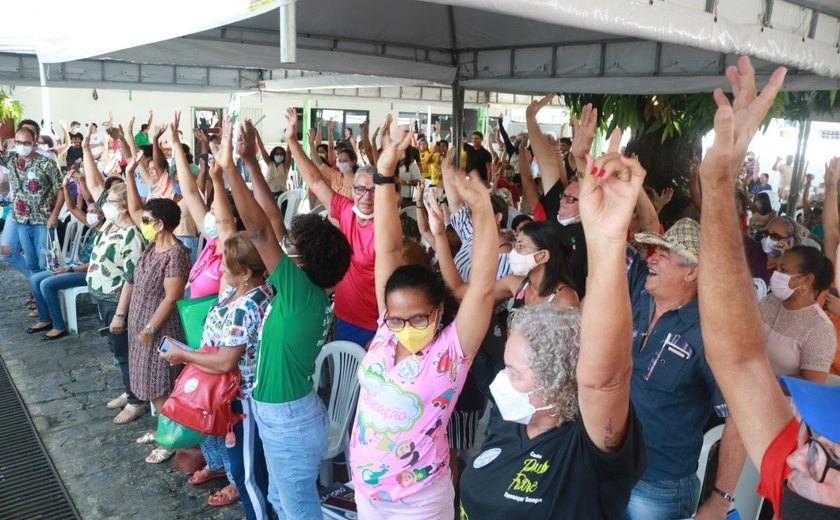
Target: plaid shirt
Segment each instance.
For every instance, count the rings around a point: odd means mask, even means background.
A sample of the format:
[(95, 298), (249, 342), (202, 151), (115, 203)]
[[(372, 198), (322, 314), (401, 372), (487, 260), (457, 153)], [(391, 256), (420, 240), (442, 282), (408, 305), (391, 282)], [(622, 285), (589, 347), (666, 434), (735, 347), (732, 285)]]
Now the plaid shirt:
[(13, 187), (13, 208), (12, 213), (16, 222), (24, 224), (36, 225), (45, 224), (54, 208), (57, 192), (61, 189), (62, 179), (60, 171), (53, 160), (36, 153), (32, 159), (26, 159), (13, 152), (1, 152), (0, 157), (0, 164), (6, 167), (9, 171), (9, 180)]

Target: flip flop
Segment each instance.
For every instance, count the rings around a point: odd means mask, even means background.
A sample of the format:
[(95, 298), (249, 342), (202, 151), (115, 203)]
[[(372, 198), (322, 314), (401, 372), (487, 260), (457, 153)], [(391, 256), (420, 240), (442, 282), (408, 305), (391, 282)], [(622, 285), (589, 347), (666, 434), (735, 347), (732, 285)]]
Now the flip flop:
[(188, 479), (188, 483), (192, 485), (200, 485), (213, 480), (225, 477), (226, 473), (223, 469), (215, 471), (209, 469), (206, 465), (205, 467), (197, 471)]
[(142, 404), (133, 405), (127, 404), (125, 407), (112, 421), (116, 424), (125, 424), (133, 421), (140, 417), (146, 413), (146, 409), (145, 405), (141, 403)]
[(209, 505), (217, 507), (221, 507), (230, 505), (240, 500), (240, 495), (234, 484), (230, 484), (209, 497), (208, 502)]

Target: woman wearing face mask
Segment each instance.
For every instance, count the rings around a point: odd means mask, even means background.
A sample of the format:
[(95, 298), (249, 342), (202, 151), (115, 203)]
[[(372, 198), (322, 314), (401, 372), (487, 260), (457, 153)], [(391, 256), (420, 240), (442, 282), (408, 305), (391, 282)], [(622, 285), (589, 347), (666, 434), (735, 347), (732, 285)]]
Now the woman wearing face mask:
[[(223, 249), (222, 246), (227, 238), (237, 231), (242, 229), (235, 206), (231, 201), (230, 195), (225, 190), (221, 169), (217, 165), (217, 160), (210, 168), (210, 175), (213, 185), (214, 199), (209, 210), (194, 178), (190, 173), (190, 165), (185, 152), (180, 145), (177, 129), (180, 121), (180, 113), (176, 112), (171, 128), (175, 146), (173, 147), (178, 175), (181, 180), (181, 190), (188, 210), (199, 231), (205, 238), (205, 245), (192, 266), (189, 275), (189, 293), (188, 297), (192, 299), (219, 293), (226, 288), (220, 284)], [(219, 204), (225, 204), (232, 213), (232, 217), (217, 218)], [(203, 136), (200, 130), (195, 129), (194, 134)]]
[(265, 172), (261, 172), (268, 184), (270, 190), (275, 199), (286, 190), (287, 179), (291, 161), (291, 156), (288, 150), (276, 145), (268, 154), (258, 131), (256, 134), (257, 144), (266, 166)]
[[(140, 225), (141, 232), (149, 243), (136, 264), (133, 283), (125, 282), (120, 297), (120, 305), (129, 304), (128, 321), (129, 359), (129, 370), (131, 389), (140, 400), (152, 402), (156, 410), (161, 410), (174, 385), (179, 369), (161, 360), (156, 349), (165, 335), (184, 343), (184, 332), (176, 307), (176, 302), (183, 297), (189, 271), (189, 250), (176, 238), (174, 231), (180, 220), (180, 209), (177, 203), (169, 199), (151, 199), (142, 204), (133, 178), (129, 177), (126, 183), (128, 194), (128, 207), (133, 220)], [(157, 446), (145, 460), (149, 463), (161, 463), (173, 455), (175, 450)], [(138, 439), (137, 443), (154, 443), (154, 433), (148, 433)]]
[(775, 374), (796, 377), (819, 383), (824, 383), (837, 347), (836, 332), (831, 322), (817, 302), (818, 295), (830, 287), (833, 277), (833, 265), (818, 250), (805, 246), (796, 246), (783, 253), (776, 262), (776, 269), (771, 276), (770, 283), (771, 293), (758, 303), (764, 327), (768, 357)]
[(77, 263), (61, 266), (52, 271), (46, 270), (31, 276), (30, 285), (36, 301), (38, 321), (27, 330), (31, 333), (48, 330), (41, 338), (42, 342), (58, 339), (67, 335), (68, 331), (62, 316), (58, 291), (74, 287), (82, 287), (86, 285), (86, 276), (92, 251), (99, 234), (99, 229), (105, 220), (101, 211), (92, 204), (88, 205), (87, 213), (78, 209), (69, 189), (69, 181), (73, 174), (68, 172), (63, 181), (64, 198), (72, 215), (90, 229), (79, 248)]
[[(461, 479), (461, 518), (575, 518), (598, 519), (621, 518), (635, 483), (639, 480), (647, 464), (642, 429), (630, 403), (631, 344), (631, 312), (624, 265), (625, 235), (645, 173), (637, 161), (611, 153), (594, 161), (601, 174), (581, 179), (581, 215), (590, 241), (591, 263), (587, 302), (581, 314), (577, 309), (549, 304), (522, 307), (513, 318), (504, 356), (506, 367), (490, 385), (502, 420), (494, 421), (480, 454), (468, 465)], [(617, 174), (630, 170), (629, 181), (621, 181)], [(587, 156), (586, 172), (594, 165), (592, 158)]]
[(774, 217), (769, 221), (764, 229), (766, 235), (761, 241), (762, 250), (767, 256), (767, 267), (771, 269), (775, 268), (776, 263), (785, 251), (796, 245), (799, 245), (799, 237), (796, 231), (796, 226), (793, 220), (786, 216)]
[(497, 266), (497, 234), (487, 191), (476, 171), (467, 176), (450, 168), (445, 172), (450, 183), (458, 185), (466, 202), (477, 217), (474, 229), (472, 284), (465, 294), (457, 314), (442, 282), (430, 269), (419, 266), (402, 266), (401, 248), (402, 238), (397, 209), (393, 173), (399, 157), (407, 148), (412, 135), (410, 131), (400, 143), (393, 143), (379, 156), (375, 198), (376, 290), (380, 315), (379, 327), (359, 370), (360, 394), (350, 446), (350, 458), (359, 516), (366, 519), (419, 518), (450, 519), (454, 517), (454, 492), (449, 469), (449, 448), (445, 432), (449, 417), (462, 389), (469, 368), (487, 329), (492, 307), (492, 286)]

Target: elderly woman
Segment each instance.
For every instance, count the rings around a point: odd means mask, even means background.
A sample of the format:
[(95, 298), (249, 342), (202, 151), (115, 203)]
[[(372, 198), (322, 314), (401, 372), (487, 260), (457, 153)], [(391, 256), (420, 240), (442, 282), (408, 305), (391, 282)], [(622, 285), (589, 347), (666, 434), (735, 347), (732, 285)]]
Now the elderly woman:
[(586, 304), (581, 315), (576, 309), (545, 304), (520, 308), (513, 320), (504, 355), (506, 366), (490, 387), (503, 419), (492, 422), (482, 451), (468, 466), (461, 479), (461, 518), (622, 518), (633, 487), (645, 470), (646, 458), (641, 426), (630, 403), (631, 345), (631, 313), (623, 256), (625, 235), (645, 173), (636, 160), (610, 153), (594, 161), (588, 156), (585, 172), (594, 172), (580, 181), (580, 211), (588, 242), (590, 275)]
[[(161, 409), (173, 387), (180, 367), (173, 367), (159, 358), (156, 348), (164, 335), (184, 342), (184, 332), (176, 308), (176, 301), (183, 297), (190, 266), (188, 249), (176, 238), (174, 231), (180, 220), (180, 209), (177, 203), (169, 199), (150, 199), (142, 207), (133, 177), (127, 180), (129, 206), (133, 221), (139, 221), (141, 231), (149, 244), (142, 253), (135, 269), (133, 283), (126, 282), (121, 293), (120, 305), (130, 301), (128, 316), (129, 366), (131, 388), (138, 398), (144, 401), (151, 401), (157, 410)], [(174, 454), (174, 449), (158, 447), (145, 460), (149, 463), (162, 463)], [(154, 433), (148, 433), (138, 439), (138, 443), (154, 443)]]

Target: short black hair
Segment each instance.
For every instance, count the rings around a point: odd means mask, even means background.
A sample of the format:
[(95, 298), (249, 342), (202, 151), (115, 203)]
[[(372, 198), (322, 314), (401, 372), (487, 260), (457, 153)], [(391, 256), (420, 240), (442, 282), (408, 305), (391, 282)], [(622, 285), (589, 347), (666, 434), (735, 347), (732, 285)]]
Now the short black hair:
[(158, 219), (162, 222), (165, 230), (172, 232), (180, 223), (181, 212), (180, 208), (176, 202), (170, 199), (160, 198), (154, 198), (146, 201), (143, 209), (151, 214), (153, 218)]
[(81, 123), (77, 121), (76, 122), (75, 120), (71, 122), (71, 127), (75, 125), (81, 126)]
[(142, 132), (147, 130), (149, 125), (145, 123), (143, 123), (142, 125), (141, 123), (140, 131)]
[(182, 148), (185, 154), (186, 154), (187, 160), (190, 164), (194, 162), (194, 158), (191, 152), (191, 150), (189, 146), (185, 143), (181, 143)]
[(352, 149), (348, 148), (344, 148), (342, 151), (335, 154), (338, 155), (341, 153), (347, 154), (351, 162), (357, 162), (357, 157), (355, 153)]
[(515, 230), (518, 226), (524, 222), (533, 222), (533, 218), (526, 214), (520, 214), (513, 218), (511, 225), (511, 229)]
[(147, 145), (143, 145), (139, 146), (139, 148), (143, 153), (144, 157), (151, 159), (153, 158), (153, 148), (151, 144), (145, 144)]
[(396, 269), (387, 280), (384, 293), (386, 299), (394, 291), (405, 289), (411, 289), (424, 291), (428, 304), (436, 307), (442, 303), (443, 309), (440, 326), (445, 327), (454, 321), (457, 312), (458, 304), (452, 294), (446, 287), (442, 279), (428, 267), (420, 265), (404, 265)]
[[(403, 239), (409, 239), (419, 243), (421, 239), (419, 228), (417, 221), (408, 215), (404, 213), (399, 216)], [(417, 211), (422, 211), (422, 209), (418, 207)]]
[(570, 146), (572, 145), (572, 141), (570, 138), (566, 137), (563, 137), (559, 139), (559, 142), (566, 144)]
[(494, 216), (499, 213), (502, 215), (501, 228), (505, 226), (507, 222), (509, 210), (507, 203), (502, 198), (494, 194), (490, 196), (492, 209), (493, 209)]
[(35, 137), (41, 133), (41, 128), (40, 124), (35, 121), (31, 119), (23, 119), (18, 123), (17, 130), (20, 130), (24, 125), (33, 126), (35, 129), (36, 135)]
[(349, 267), (352, 254), (352, 249), (347, 239), (340, 229), (316, 214), (299, 214), (293, 219), (290, 231), (303, 261), (303, 270), (314, 284), (325, 289), (336, 286), (344, 277)]
[(34, 143), (37, 138), (37, 136), (33, 130), (30, 127), (26, 126), (19, 126), (21, 127), (17, 128), (16, 133), (19, 132), (24, 132), (29, 133)]
[(482, 132), (478, 131), (475, 131), (471, 134), (474, 136), (479, 136), (482, 140), (484, 137), (484, 136)]
[(832, 262), (826, 258), (820, 250), (809, 246), (799, 245), (788, 249), (786, 254), (792, 254), (798, 257), (798, 266), (803, 274), (814, 274), (814, 289), (818, 295), (829, 288), (834, 278), (834, 271)]

